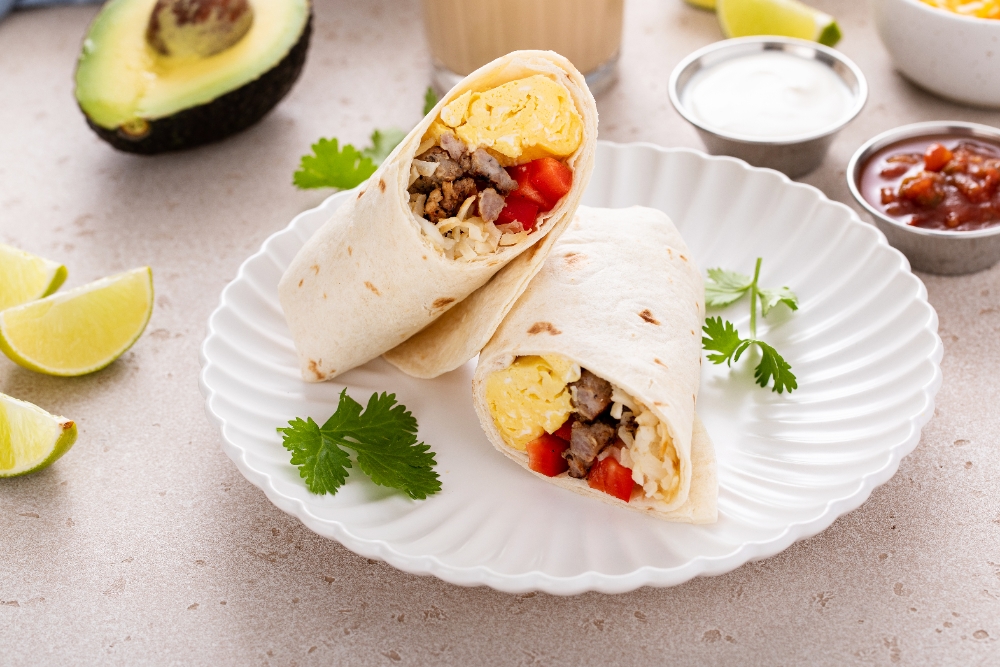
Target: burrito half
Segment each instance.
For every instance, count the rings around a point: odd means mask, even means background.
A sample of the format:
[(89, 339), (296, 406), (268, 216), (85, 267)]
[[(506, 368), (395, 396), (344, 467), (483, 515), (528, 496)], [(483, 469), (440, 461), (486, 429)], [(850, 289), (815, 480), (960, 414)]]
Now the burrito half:
[(700, 375), (704, 290), (701, 276), (676, 228), (663, 212), (641, 207), (614, 210), (579, 207), (576, 219), (559, 239), (540, 270), (481, 353), (473, 382), (474, 405), (490, 441), (506, 456), (559, 486), (668, 520), (695, 523), (715, 522), (717, 515), (716, 466), (712, 444), (695, 413)]
[[(507, 55), (474, 72), (448, 93), (401, 143), (372, 176), (301, 249), (279, 282), (279, 297), (298, 352), (303, 378), (314, 382), (332, 378), (399, 345), (488, 283), (495, 274), (521, 255), (528, 255), (479, 307), (512, 302), (527, 282), (521, 278), (536, 271), (550, 247), (542, 241), (558, 236), (571, 219), (593, 168), (597, 123), (596, 105), (581, 75), (566, 59), (552, 52), (522, 51)], [(485, 343), (499, 319), (479, 318), (474, 311), (471, 318), (482, 320), (488, 330), (477, 334)], [(406, 355), (394, 362), (408, 372), (407, 359)], [(477, 347), (458, 364), (475, 355)]]

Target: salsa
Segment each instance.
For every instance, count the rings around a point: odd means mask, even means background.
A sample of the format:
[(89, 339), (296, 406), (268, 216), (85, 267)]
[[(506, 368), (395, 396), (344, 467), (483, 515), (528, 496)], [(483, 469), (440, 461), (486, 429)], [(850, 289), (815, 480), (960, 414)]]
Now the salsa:
[(871, 157), (863, 167), (860, 184), (862, 195), (874, 207), (885, 214), (913, 226), (930, 229), (961, 231), (973, 231), (1000, 224), (1000, 146), (973, 139), (939, 136), (909, 139), (886, 147)]

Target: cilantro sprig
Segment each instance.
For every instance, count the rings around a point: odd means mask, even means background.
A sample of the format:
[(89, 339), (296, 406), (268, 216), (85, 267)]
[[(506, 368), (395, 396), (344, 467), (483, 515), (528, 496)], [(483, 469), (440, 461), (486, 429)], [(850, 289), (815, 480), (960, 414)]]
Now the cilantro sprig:
[[(371, 145), (360, 150), (351, 144), (340, 144), (336, 138), (329, 139), (321, 138), (311, 146), (312, 153), (302, 156), (299, 169), (293, 174), (293, 184), (301, 189), (327, 188), (350, 189), (366, 181), (392, 151), (406, 136), (406, 132), (397, 128), (390, 128), (382, 130), (375, 129), (370, 137)], [(437, 97), (432, 88), (428, 87), (424, 96), (424, 116), (437, 104)]]
[(299, 472), (311, 492), (318, 494), (335, 494), (345, 482), (352, 462), (345, 448), (355, 451), (357, 465), (376, 484), (400, 490), (413, 499), (423, 499), (441, 490), (439, 476), (433, 469), (436, 464), (434, 454), (426, 444), (416, 442), (417, 421), (404, 406), (397, 404), (395, 394), (373, 393), (363, 413), (361, 404), (349, 397), (345, 388), (341, 393), (337, 410), (321, 427), (311, 418), (290, 420), (289, 426), (276, 429), (283, 435), (283, 446), (292, 453), (291, 463), (299, 467)]
[(425, 92), (424, 97), (423, 115), (426, 116), (436, 105), (439, 100), (432, 86), (428, 86)]
[(709, 352), (707, 356), (712, 363), (732, 365), (753, 345), (760, 349), (761, 359), (754, 371), (755, 381), (762, 387), (766, 387), (773, 380), (773, 391), (780, 394), (787, 390), (789, 394), (798, 387), (796, 378), (789, 365), (774, 347), (757, 338), (756, 326), (757, 316), (757, 305), (759, 300), (762, 317), (766, 317), (771, 309), (782, 303), (794, 311), (798, 309), (798, 298), (788, 287), (765, 289), (759, 286), (758, 282), (762, 259), (758, 257), (753, 277), (717, 268), (708, 270), (709, 277), (705, 290), (707, 307), (723, 307), (734, 303), (749, 292), (751, 316), (750, 321), (751, 336), (743, 339), (734, 325), (720, 317), (708, 318), (704, 326), (703, 348)]

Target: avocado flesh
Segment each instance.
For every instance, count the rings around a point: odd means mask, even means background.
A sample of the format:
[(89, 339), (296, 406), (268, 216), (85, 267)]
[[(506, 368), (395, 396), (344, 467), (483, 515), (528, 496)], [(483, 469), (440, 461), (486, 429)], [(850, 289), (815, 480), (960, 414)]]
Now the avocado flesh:
[[(76, 72), (76, 98), (94, 131), (118, 148), (134, 152), (151, 153), (183, 148), (219, 139), (255, 123), (286, 94), (302, 70), (311, 30), (310, 0), (252, 0), (254, 21), (246, 35), (231, 47), (213, 56), (177, 58), (159, 54), (145, 41), (146, 28), (155, 0), (110, 0), (95, 19), (86, 38)], [(205, 121), (212, 121), (213, 127), (205, 127)]]

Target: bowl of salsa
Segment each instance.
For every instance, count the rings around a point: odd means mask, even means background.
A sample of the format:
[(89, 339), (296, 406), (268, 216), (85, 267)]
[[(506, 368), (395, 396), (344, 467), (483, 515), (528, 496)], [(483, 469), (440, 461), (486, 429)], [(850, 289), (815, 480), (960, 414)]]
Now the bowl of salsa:
[(903, 126), (878, 135), (859, 148), (851, 160), (847, 172), (848, 185), (857, 202), (869, 212), (890, 243), (906, 254), (914, 269), (941, 274), (964, 274), (986, 269), (1000, 260), (1000, 129), (966, 122), (934, 121)]

